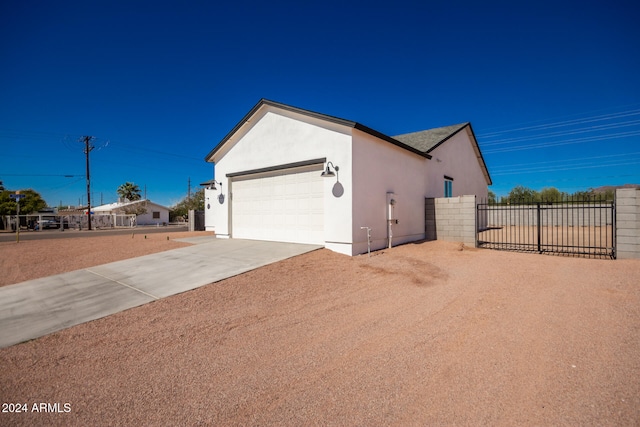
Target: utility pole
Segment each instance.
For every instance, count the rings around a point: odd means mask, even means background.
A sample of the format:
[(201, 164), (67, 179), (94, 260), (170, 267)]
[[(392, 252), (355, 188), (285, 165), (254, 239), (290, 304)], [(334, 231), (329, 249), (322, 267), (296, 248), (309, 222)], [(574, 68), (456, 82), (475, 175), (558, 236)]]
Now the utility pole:
[(86, 172), (87, 194), (87, 202), (88, 208), (87, 212), (88, 218), (88, 230), (92, 231), (91, 216), (91, 211), (90, 178), (89, 154), (95, 147), (90, 143), (94, 140), (94, 136), (83, 136), (80, 141), (85, 143), (84, 152), (86, 156)]
[(191, 195), (191, 181), (189, 176), (188, 181), (188, 200), (190, 203)]

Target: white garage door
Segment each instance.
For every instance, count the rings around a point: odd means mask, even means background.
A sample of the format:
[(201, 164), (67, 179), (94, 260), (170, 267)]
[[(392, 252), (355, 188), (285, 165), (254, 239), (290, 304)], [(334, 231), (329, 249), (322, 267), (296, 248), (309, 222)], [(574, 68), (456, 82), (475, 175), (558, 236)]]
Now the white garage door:
[(277, 171), (264, 174), (233, 178), (232, 187), (232, 237), (237, 238), (315, 244), (324, 244), (324, 182), (321, 176), (322, 164), (307, 167)]

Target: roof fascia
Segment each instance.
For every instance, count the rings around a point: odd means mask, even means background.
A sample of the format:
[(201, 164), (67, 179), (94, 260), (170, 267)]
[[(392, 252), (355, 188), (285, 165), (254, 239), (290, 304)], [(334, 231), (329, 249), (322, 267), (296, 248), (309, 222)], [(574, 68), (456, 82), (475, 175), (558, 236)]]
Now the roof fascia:
[(450, 134), (435, 145), (428, 150), (427, 149), (427, 153), (429, 153), (451, 138), (464, 129), (468, 126), (470, 126), (470, 122), (467, 122), (467, 123), (454, 132)]
[(471, 125), (471, 123), (468, 123), (468, 126), (478, 155), (478, 160), (480, 161), (482, 169), (483, 169), (487, 181), (487, 185), (492, 185), (492, 180), (491, 178), (487, 167), (483, 156), (476, 138), (475, 134)]
[(260, 108), (265, 105), (292, 112), (318, 119), (323, 120), (353, 128), (357, 124), (354, 122), (327, 115), (315, 112), (268, 100), (263, 98), (251, 109), (221, 141), (214, 149), (205, 156), (205, 161), (210, 162), (211, 157), (217, 153), (236, 132), (238, 132), (243, 125), (250, 120), (253, 115), (255, 115)]
[(427, 153), (405, 144), (393, 138), (358, 123), (355, 123), (354, 128), (375, 137), (383, 140), (404, 149), (412, 152), (428, 159), (430, 159), (433, 157)]
[(472, 143), (476, 152), (476, 156), (479, 162), (484, 174), (488, 185), (492, 185), (492, 181), (481, 151), (474, 132), (470, 122), (468, 122), (463, 126), (462, 126), (456, 131), (452, 133), (441, 141), (428, 150), (429, 153), (451, 138), (464, 129), (469, 128), (471, 135)]
[(270, 106), (287, 111), (330, 122), (359, 130), (380, 139), (429, 159), (431, 159), (431, 155), (414, 148), (359, 123), (324, 114), (315, 112), (268, 100), (263, 98), (251, 109), (221, 141), (214, 149), (205, 156), (205, 161), (210, 162), (212, 157), (218, 152), (235, 133), (239, 131), (242, 126), (251, 119), (263, 105)]

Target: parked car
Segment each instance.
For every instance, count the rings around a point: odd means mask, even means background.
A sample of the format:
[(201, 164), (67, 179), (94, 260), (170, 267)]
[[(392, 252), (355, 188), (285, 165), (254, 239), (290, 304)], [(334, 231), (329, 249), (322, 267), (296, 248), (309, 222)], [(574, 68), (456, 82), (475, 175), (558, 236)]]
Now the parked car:
[(54, 219), (46, 219), (41, 222), (41, 225), (42, 229), (59, 228), (60, 225), (59, 222)]

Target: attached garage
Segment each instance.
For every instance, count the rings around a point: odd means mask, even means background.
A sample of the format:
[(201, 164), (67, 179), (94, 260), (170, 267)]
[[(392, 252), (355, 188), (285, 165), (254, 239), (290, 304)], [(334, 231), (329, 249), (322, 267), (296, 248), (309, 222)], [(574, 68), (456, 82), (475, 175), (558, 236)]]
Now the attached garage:
[(449, 195), (475, 194), (485, 198), (490, 179), (470, 125), (466, 123), (393, 137), (381, 133), (358, 123), (262, 99), (237, 124), (205, 158), (214, 165), (214, 179), (205, 182), (205, 227), (219, 238), (251, 239), (320, 245), (337, 252), (352, 255), (425, 238), (425, 197), (442, 197), (443, 177), (456, 177)]
[(323, 163), (294, 168), (281, 169), (267, 172), (229, 174), (231, 194), (231, 237), (238, 238), (312, 244), (324, 244), (324, 188), (321, 174)]

